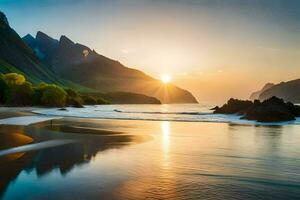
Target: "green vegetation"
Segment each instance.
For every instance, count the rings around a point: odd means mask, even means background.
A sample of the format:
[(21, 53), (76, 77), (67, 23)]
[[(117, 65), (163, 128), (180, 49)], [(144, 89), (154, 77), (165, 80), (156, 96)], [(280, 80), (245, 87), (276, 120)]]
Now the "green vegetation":
[(7, 101), (7, 97), (9, 96), (9, 87), (8, 85), (2, 77), (1, 75), (0, 80), (0, 103), (3, 104)]
[(0, 103), (5, 105), (16, 106), (39, 106), (60, 107), (67, 106), (82, 107), (83, 104), (93, 105), (96, 104), (107, 104), (108, 102), (101, 98), (96, 98), (92, 96), (88, 95), (81, 95), (76, 91), (72, 89), (68, 88), (65, 89), (57, 85), (53, 84), (41, 83), (38, 85), (32, 85), (32, 83), (28, 82), (24, 76), (20, 74), (16, 73), (9, 73), (7, 74), (0, 74)]
[(67, 89), (65, 90), (67, 94), (67, 99), (66, 101), (67, 105), (71, 105), (75, 107), (82, 107), (82, 105), (84, 102), (80, 95), (79, 94), (79, 93), (72, 89)]
[(96, 102), (99, 104), (106, 104), (110, 103), (115, 104), (161, 104), (161, 103), (157, 98), (148, 96), (141, 94), (126, 92), (111, 92), (107, 93), (93, 92), (85, 92), (82, 96), (86, 104), (93, 104)]
[(110, 104), (110, 102), (103, 98), (99, 97), (97, 99), (97, 104)]
[(132, 93), (128, 92), (112, 92), (104, 94), (104, 98), (108, 100), (113, 103), (120, 104), (161, 104), (161, 103), (157, 98), (148, 96), (141, 94)]
[(97, 103), (97, 101), (95, 97), (87, 95), (83, 95), (81, 96), (84, 101), (87, 105), (93, 105)]
[(101, 97), (96, 93), (94, 94), (85, 94), (81, 96), (85, 103), (85, 104), (89, 105), (100, 104), (109, 104), (109, 102)]
[(66, 102), (67, 94), (62, 88), (56, 85), (52, 84), (44, 87), (43, 89), (41, 101), (42, 105), (54, 107), (60, 107), (65, 106)]
[(8, 85), (20, 85), (24, 83), (25, 81), (25, 77), (23, 75), (15, 73), (7, 73), (9, 74), (5, 74), (4, 73), (3, 78)]

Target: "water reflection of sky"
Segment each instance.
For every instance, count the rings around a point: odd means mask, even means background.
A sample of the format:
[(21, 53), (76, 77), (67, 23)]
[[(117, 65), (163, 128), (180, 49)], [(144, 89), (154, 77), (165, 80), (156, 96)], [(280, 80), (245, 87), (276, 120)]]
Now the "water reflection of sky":
[[(99, 197), (113, 199), (133, 199), (156, 198), (183, 199), (187, 197), (198, 199), (230, 199), (234, 198), (247, 199), (297, 199), (300, 195), (300, 166), (299, 162), (300, 152), (299, 139), (300, 126), (260, 126), (206, 123), (176, 122), (111, 121), (97, 121), (88, 126), (95, 128), (99, 125), (102, 130), (105, 125), (109, 130), (125, 131), (124, 136), (116, 135), (114, 141), (106, 144), (97, 142), (97, 139), (83, 140), (84, 134), (80, 134), (81, 143), (51, 148), (36, 152), (28, 153), (19, 158), (17, 162), (0, 166), (1, 181), (8, 180), (2, 188), (4, 199), (13, 199), (27, 197), (38, 199), (57, 198), (99, 199)], [(127, 135), (143, 136), (148, 134), (153, 136), (151, 140), (142, 140)], [(45, 130), (32, 130), (32, 134), (46, 134)], [(1, 172), (10, 172), (6, 179)], [(61, 137), (70, 134), (57, 134)], [(104, 136), (100, 141), (106, 140)], [(87, 125), (82, 123), (83, 128)]]

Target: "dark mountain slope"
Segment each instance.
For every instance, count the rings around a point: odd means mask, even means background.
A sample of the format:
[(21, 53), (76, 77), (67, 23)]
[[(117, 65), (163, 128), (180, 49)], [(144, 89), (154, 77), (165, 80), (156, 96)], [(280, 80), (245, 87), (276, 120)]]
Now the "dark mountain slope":
[(102, 92), (114, 92), (118, 91), (127, 92), (139, 93), (150, 96), (154, 96), (164, 103), (198, 103), (191, 93), (171, 84), (165, 85), (160, 81), (153, 78), (138, 70), (126, 67), (119, 62), (108, 58), (99, 54), (87, 47), (81, 44), (75, 43), (65, 36), (62, 36), (58, 42), (53, 42), (54, 46), (54, 50), (45, 45), (49, 43), (44, 41), (46, 40), (57, 41), (54, 39), (49, 39), (49, 36), (43, 37), (48, 39), (41, 39), (40, 35), (46, 35), (39, 32), (36, 37), (36, 42), (26, 42), (34, 49), (38, 49), (34, 52), (39, 52), (45, 56), (44, 62), (63, 78)]
[[(55, 83), (61, 86), (72, 88), (85, 93), (88, 92), (92, 93), (97, 91), (65, 79), (58, 78), (58, 77), (49, 66), (58, 66), (66, 62), (63, 66), (67, 66), (71, 64), (76, 64), (75, 59), (69, 59), (74, 56), (76, 58), (82, 55), (83, 50), (87, 48), (81, 45), (77, 45), (65, 37), (61, 37), (61, 41), (55, 40), (39, 31), (36, 38), (35, 38), (29, 34), (25, 36), (22, 40), (16, 32), (10, 27), (4, 14), (0, 12), (0, 73), (14, 72), (25, 75), (28, 80), (33, 83), (38, 83), (42, 82)], [(157, 99), (143, 95), (130, 93), (109, 93), (108, 97), (114, 102), (123, 103), (160, 103)], [(74, 44), (77, 48), (72, 48)], [(80, 49), (80, 53), (78, 53), (78, 48)], [(60, 63), (57, 65), (54, 63)]]
[(43, 81), (46, 82), (60, 82), (55, 77), (54, 73), (42, 66), (42, 64), (32, 50), (9, 25), (8, 21), (5, 15), (0, 11), (0, 72), (4, 73), (11, 72), (16, 72), (24, 74), (29, 80), (35, 83)]
[(274, 86), (276, 84), (270, 83), (266, 83), (268, 84), (265, 84), (263, 88), (261, 90), (254, 92), (250, 95), (250, 100), (260, 99), (259, 98), (260, 94)]
[(278, 84), (277, 84), (270, 88), (266, 90), (262, 93), (260, 94), (259, 99), (264, 100), (269, 98), (273, 96), (276, 96), (285, 100), (286, 101), (290, 101), (294, 103), (300, 103), (300, 79), (295, 79), (297, 80), (293, 80), (286, 82), (282, 82)]

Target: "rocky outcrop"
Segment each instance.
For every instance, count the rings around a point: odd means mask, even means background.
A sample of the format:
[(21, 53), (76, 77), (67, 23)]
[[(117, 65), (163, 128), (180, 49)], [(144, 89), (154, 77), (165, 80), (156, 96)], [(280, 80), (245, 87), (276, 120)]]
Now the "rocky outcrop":
[(221, 107), (217, 107), (214, 109), (214, 113), (223, 114), (237, 114), (241, 115), (241, 119), (254, 120), (260, 122), (277, 122), (295, 120), (295, 117), (300, 117), (300, 106), (295, 105), (290, 102), (285, 103), (284, 100), (280, 99), (276, 97), (272, 97), (262, 102), (258, 100), (253, 101), (255, 102), (233, 99), (231, 99), (225, 104)]
[(225, 114), (241, 114), (245, 113), (246, 110), (253, 105), (253, 102), (246, 100), (240, 100), (231, 98), (231, 99), (227, 100), (229, 101), (221, 107), (216, 106), (218, 107), (213, 108), (214, 112), (214, 113)]

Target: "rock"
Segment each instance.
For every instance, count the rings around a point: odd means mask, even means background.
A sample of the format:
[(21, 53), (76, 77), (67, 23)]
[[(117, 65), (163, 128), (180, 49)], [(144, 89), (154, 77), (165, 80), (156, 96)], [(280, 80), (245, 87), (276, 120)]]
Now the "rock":
[(65, 108), (60, 108), (57, 110), (63, 111), (67, 111), (67, 109)]
[(216, 106), (212, 108), (209, 110), (214, 110), (214, 111), (219, 109), (219, 106)]
[(243, 114), (247, 109), (253, 105), (254, 104), (250, 101), (246, 100), (240, 100), (231, 98), (228, 102), (221, 107), (214, 107), (216, 108), (214, 112), (214, 113), (225, 114)]
[(295, 120), (295, 116), (296, 117), (300, 116), (300, 106), (295, 105), (290, 102), (285, 103), (283, 100), (276, 97), (272, 97), (262, 102), (261, 103), (258, 99), (253, 102), (234, 99), (230, 99), (226, 104), (219, 108), (214, 111), (214, 113), (231, 114), (240, 114), (242, 115), (241, 119), (254, 120), (260, 122), (275, 122)]
[(243, 117), (240, 118), (250, 120), (255, 120), (259, 122), (273, 122), (288, 121), (295, 120), (295, 116), (287, 109), (285, 107), (279, 106), (268, 105), (264, 106), (265, 105), (259, 105), (261, 106), (256, 106), (248, 111)]
[(72, 107), (77, 108), (83, 108), (85, 107), (81, 104), (77, 102), (73, 104)]

